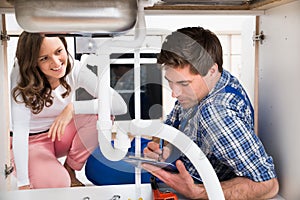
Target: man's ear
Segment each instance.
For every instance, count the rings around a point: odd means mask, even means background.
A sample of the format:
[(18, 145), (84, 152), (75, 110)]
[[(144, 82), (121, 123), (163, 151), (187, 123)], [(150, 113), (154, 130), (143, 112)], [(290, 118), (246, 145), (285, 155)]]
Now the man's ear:
[(218, 75), (218, 65), (216, 63), (209, 69), (208, 74), (208, 76), (213, 78), (214, 77)]

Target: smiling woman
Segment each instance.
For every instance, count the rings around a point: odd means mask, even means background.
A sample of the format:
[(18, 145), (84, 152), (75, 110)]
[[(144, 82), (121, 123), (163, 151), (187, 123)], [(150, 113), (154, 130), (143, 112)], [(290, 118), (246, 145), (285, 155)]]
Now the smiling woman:
[[(54, 89), (61, 83), (66, 90), (62, 95), (64, 97), (68, 96), (71, 89), (69, 85), (66, 81), (66, 77), (71, 71), (71, 61), (68, 62), (69, 53), (67, 51), (67, 41), (63, 38), (54, 37), (52, 38), (43, 36), (38, 33), (31, 33), (23, 32), (20, 36), (16, 53), (17, 63), (20, 67), (20, 81), (17, 86), (13, 90), (13, 95), (15, 100), (18, 101), (16, 97), (21, 94), (24, 102), (31, 110), (33, 113), (38, 114), (43, 109), (44, 105), (48, 107), (52, 105), (52, 98), (50, 94), (52, 89)], [(56, 74), (51, 68), (57, 68), (59, 65), (65, 69), (60, 74)], [(31, 55), (26, 54), (31, 51)], [(24, 51), (27, 47), (28, 51)], [(36, 92), (41, 91), (40, 94)]]
[[(77, 186), (84, 186), (76, 177), (75, 170), (81, 170), (86, 160), (91, 153), (98, 145), (96, 124), (97, 116), (92, 113), (97, 113), (97, 108), (93, 108), (94, 103), (90, 101), (82, 102), (73, 101), (75, 94), (75, 90), (80, 87), (85, 88), (93, 97), (98, 98), (97, 81), (97, 77), (84, 65), (86, 56), (83, 56), (82, 61), (72, 60), (68, 52), (65, 38), (61, 37), (45, 37), (43, 34), (23, 32), (20, 36), (17, 47), (15, 64), (11, 76), (12, 97), (11, 101), (12, 115), (12, 148), (17, 175), (17, 182), (19, 189), (51, 188)], [(124, 114), (126, 105), (121, 96), (113, 91), (111, 92), (113, 104), (120, 105), (119, 109), (112, 110), (111, 114)], [(57, 158), (67, 156), (63, 166), (57, 159)]]

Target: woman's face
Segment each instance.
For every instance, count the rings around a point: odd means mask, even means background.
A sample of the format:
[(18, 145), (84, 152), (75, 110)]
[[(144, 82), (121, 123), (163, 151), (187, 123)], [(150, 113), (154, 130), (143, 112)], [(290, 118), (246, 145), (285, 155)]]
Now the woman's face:
[(37, 63), (40, 70), (44, 73), (48, 80), (52, 88), (53, 89), (54, 89), (60, 84), (59, 79), (65, 75), (68, 59), (68, 55), (66, 50), (61, 40), (57, 37), (45, 37), (42, 42), (41, 46)]

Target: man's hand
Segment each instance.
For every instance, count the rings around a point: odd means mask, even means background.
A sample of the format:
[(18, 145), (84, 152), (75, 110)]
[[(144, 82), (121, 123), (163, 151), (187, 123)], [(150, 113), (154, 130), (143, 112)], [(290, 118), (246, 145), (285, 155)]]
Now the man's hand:
[[(243, 177), (237, 177), (220, 183), (225, 197), (225, 199), (233, 200), (240, 199), (269, 199), (275, 197), (278, 192), (279, 188), (278, 181), (276, 177), (267, 181), (259, 182), (255, 182), (247, 178)], [(205, 188), (203, 184), (195, 184), (193, 179), (185, 168), (184, 164), (179, 160), (176, 161), (176, 166), (179, 172), (178, 174), (173, 174), (166, 171), (160, 168), (150, 164), (142, 164), (143, 168), (151, 173), (169, 186), (189, 199), (207, 199), (208, 197)]]
[(188, 172), (185, 167), (182, 161), (178, 160), (177, 162), (176, 160), (176, 166), (179, 172), (178, 174), (171, 173), (153, 165), (144, 163), (142, 166), (145, 170), (149, 171), (149, 172), (169, 186), (189, 199), (202, 198), (207, 198), (206, 190), (202, 184), (195, 184), (193, 179)]
[(161, 161), (165, 161), (169, 156), (171, 152), (170, 148), (166, 146), (163, 147), (163, 151), (161, 148), (160, 150), (160, 145), (156, 142), (152, 141), (148, 143), (147, 146), (143, 151), (143, 152), (145, 156), (146, 157)]
[(49, 130), (48, 135), (49, 139), (51, 136), (53, 143), (57, 137), (59, 142), (60, 141), (65, 131), (66, 126), (69, 124), (73, 117), (73, 105), (74, 104), (70, 103), (64, 109), (56, 118)]

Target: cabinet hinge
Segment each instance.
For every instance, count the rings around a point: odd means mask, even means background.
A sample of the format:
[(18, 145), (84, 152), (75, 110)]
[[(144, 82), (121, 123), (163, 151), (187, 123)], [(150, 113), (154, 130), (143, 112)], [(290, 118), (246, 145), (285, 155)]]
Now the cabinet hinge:
[(6, 178), (13, 172), (14, 168), (11, 164), (9, 167), (6, 163), (5, 165), (5, 178)]
[(252, 38), (253, 42), (254, 45), (256, 41), (257, 41), (261, 42), (259, 43), (262, 44), (264, 39), (265, 39), (265, 34), (264, 36), (263, 31), (261, 31), (260, 34), (256, 35), (254, 31), (254, 33)]
[(1, 41), (9, 41), (10, 39), (9, 35), (5, 33), (4, 34), (1, 30), (1, 33), (0, 37)]

